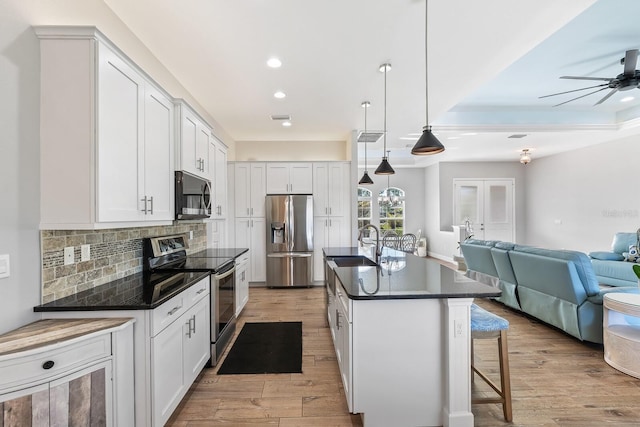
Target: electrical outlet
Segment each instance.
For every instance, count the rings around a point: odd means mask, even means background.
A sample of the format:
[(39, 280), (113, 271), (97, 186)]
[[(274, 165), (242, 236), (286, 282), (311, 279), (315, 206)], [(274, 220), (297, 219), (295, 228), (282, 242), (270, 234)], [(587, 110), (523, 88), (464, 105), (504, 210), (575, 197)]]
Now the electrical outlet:
[(189, 232), (189, 238), (190, 240), (194, 238), (194, 234), (192, 230), (190, 231)]
[(464, 323), (458, 320), (454, 320), (454, 338), (463, 337), (464, 337)]
[(65, 247), (64, 250), (64, 265), (69, 265), (74, 263), (74, 248), (73, 246), (71, 247)]
[(88, 244), (83, 244), (85, 245), (81, 245), (81, 260), (82, 262), (91, 260), (90, 259), (90, 245)]

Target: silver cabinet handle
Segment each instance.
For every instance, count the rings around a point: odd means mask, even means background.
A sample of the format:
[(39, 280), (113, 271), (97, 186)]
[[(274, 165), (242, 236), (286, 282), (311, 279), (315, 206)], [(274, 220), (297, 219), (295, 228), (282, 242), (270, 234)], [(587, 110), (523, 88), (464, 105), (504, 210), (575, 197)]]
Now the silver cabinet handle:
[(332, 214), (332, 210), (330, 206), (329, 208), (329, 214), (331, 215)]
[(191, 338), (192, 329), (191, 328), (191, 319), (184, 323), (186, 324), (188, 328), (185, 334), (188, 338)]
[(195, 314), (189, 319), (190, 331), (192, 331), (194, 335), (196, 332), (196, 321)]
[(340, 320), (340, 313), (336, 308), (336, 324), (338, 331), (341, 327)]
[(254, 211), (252, 207), (251, 210), (251, 215), (253, 215)]
[(152, 195), (149, 199), (150, 207), (150, 214), (153, 215), (153, 197)]
[(325, 208), (325, 214), (329, 213), (328, 212), (328, 208), (326, 206)]
[(183, 307), (181, 306), (177, 306), (175, 307), (168, 312), (168, 316), (169, 314), (170, 316), (174, 314)]
[(144, 198), (139, 200), (143, 202), (144, 207), (141, 211), (146, 215), (148, 213), (147, 208), (147, 196), (144, 196)]
[(206, 291), (206, 288), (203, 288), (199, 290), (195, 293), (197, 294), (201, 294), (201, 293)]

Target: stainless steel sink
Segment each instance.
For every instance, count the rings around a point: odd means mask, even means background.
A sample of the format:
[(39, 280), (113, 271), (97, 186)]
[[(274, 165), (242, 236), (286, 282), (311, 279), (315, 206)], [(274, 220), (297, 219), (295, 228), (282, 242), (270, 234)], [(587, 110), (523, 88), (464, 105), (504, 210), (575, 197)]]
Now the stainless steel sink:
[(371, 266), (376, 266), (376, 263), (370, 259), (364, 256), (356, 256), (352, 257), (335, 257), (331, 260), (336, 264), (337, 267), (348, 267)]

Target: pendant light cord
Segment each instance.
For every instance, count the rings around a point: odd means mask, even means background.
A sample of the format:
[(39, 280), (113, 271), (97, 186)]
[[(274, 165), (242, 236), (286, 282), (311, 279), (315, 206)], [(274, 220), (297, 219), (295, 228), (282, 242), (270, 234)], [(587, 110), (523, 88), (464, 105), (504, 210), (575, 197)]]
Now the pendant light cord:
[(426, 118), (425, 125), (428, 129), (429, 125), (429, 115), (428, 108), (429, 110), (428, 101), (428, 0), (425, 0), (425, 104)]
[(364, 169), (366, 174), (367, 170), (367, 123), (367, 113), (368, 105), (365, 104), (364, 106), (365, 112), (364, 128), (365, 134), (365, 142), (364, 140), (365, 148), (365, 167)]
[(384, 66), (384, 150), (386, 153), (387, 128), (387, 76), (388, 68), (386, 64)]

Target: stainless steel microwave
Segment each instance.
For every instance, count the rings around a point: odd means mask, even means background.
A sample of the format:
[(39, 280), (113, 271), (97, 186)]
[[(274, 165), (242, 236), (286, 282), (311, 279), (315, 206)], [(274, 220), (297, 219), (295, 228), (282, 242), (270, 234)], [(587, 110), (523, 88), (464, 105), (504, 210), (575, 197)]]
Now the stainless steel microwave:
[(209, 218), (211, 215), (211, 182), (183, 171), (175, 171), (175, 208), (176, 220), (185, 220)]

